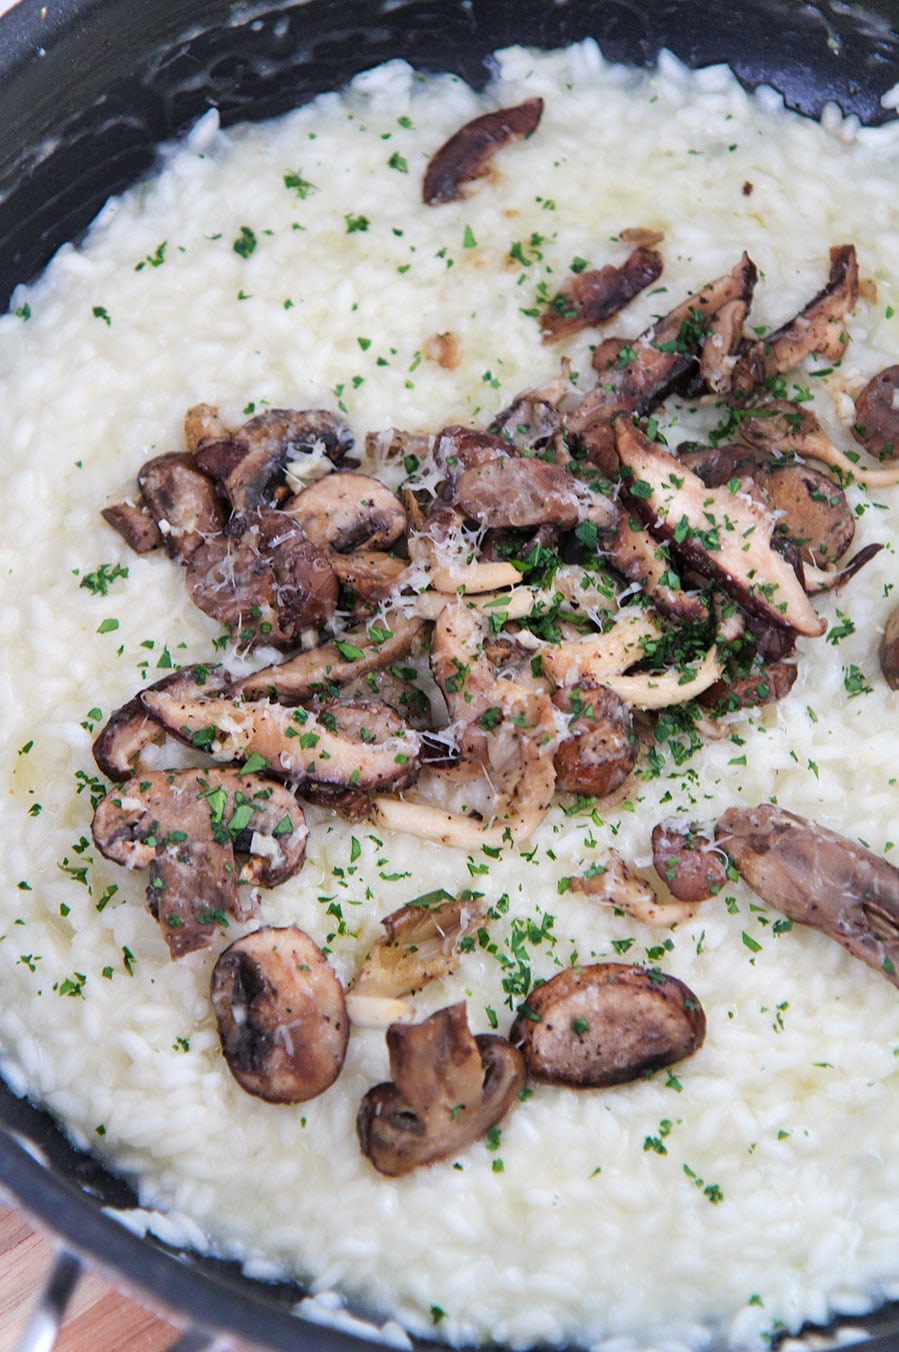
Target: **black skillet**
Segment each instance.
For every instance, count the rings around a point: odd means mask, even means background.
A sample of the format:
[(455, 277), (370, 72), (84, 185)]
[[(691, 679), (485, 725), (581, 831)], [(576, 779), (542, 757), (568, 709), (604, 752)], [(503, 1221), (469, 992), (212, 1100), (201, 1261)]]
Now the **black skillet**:
[[(16, 283), (33, 278), (61, 243), (78, 237), (108, 197), (152, 168), (156, 145), (183, 131), (212, 105), (226, 124), (278, 114), (388, 58), (402, 56), (424, 71), (451, 70), (478, 87), (489, 77), (489, 53), (511, 43), (555, 47), (592, 35), (612, 59), (648, 66), (664, 46), (694, 67), (727, 61), (747, 87), (769, 82), (797, 111), (816, 117), (830, 100), (870, 125), (892, 118), (879, 99), (899, 78), (899, 0), (815, 0), (444, 0), (310, 0), (306, 3), (237, 4), (222, 0), (22, 0), (0, 20), (0, 305), (5, 306)], [(174, 1252), (152, 1239), (138, 1239), (102, 1211), (136, 1204), (128, 1186), (68, 1143), (50, 1117), (17, 1097), (0, 1081), (0, 1187), (60, 1238), (61, 1243), (191, 1328), (213, 1330), (265, 1349), (349, 1352), (378, 1346), (373, 1337), (340, 1332), (299, 1320), (289, 1312), (304, 1293), (293, 1285), (270, 1286), (247, 1280), (235, 1265)], [(872, 1352), (899, 1352), (899, 1302), (870, 1316), (814, 1331), (816, 1348), (845, 1341), (847, 1328)], [(63, 1262), (56, 1274), (61, 1287), (74, 1269)], [(187, 1337), (182, 1348), (204, 1346), (202, 1337)]]

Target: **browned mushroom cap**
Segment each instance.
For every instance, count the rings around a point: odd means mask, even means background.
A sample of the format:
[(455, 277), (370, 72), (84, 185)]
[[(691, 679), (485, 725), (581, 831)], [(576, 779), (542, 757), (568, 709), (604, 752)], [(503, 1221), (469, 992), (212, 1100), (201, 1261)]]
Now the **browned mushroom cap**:
[(899, 365), (894, 365), (883, 370), (866, 385), (856, 400), (856, 420), (852, 430), (854, 436), (875, 458), (893, 460), (899, 457)]
[(241, 703), (231, 698), (183, 698), (160, 691), (144, 691), (141, 697), (149, 713), (173, 735), (205, 750), (221, 761), (262, 761), (271, 774), (300, 783), (306, 780), (363, 790), (405, 786), (414, 776), (419, 766), (420, 738), (390, 707), (370, 699), (348, 704), (330, 700), (315, 711), (260, 702)]
[(405, 510), (396, 495), (377, 479), (367, 475), (347, 471), (334, 473), (316, 481), (285, 502), (283, 510), (300, 525), (307, 537), (320, 549), (347, 552), (363, 547), (382, 550), (389, 549), (406, 531), (407, 523)]
[(201, 402), (187, 410), (184, 421), (184, 432), (186, 447), (189, 453), (195, 452), (203, 442), (228, 437), (228, 429), (221, 419), (217, 407)]
[(230, 435), (201, 443), (195, 456), (198, 467), (221, 483), (229, 500), (236, 511), (245, 511), (274, 501), (289, 464), (312, 454), (319, 448), (334, 464), (340, 462), (354, 444), (348, 424), (327, 410), (300, 411), (273, 409), (250, 420)]
[(297, 704), (314, 694), (329, 690), (405, 657), (427, 627), (424, 620), (389, 612), (381, 618), (345, 631), (340, 638), (299, 653), (283, 662), (263, 669), (234, 683), (234, 692), (248, 698), (270, 698), (288, 704)]
[(556, 786), (558, 790), (603, 798), (625, 782), (636, 762), (638, 744), (633, 727), (633, 717), (629, 706), (609, 689), (600, 686), (587, 689), (580, 687), (558, 690), (553, 697), (553, 705), (569, 715), (568, 735), (563, 738), (555, 754)]
[(714, 840), (714, 836), (693, 825), (684, 826), (662, 822), (653, 827), (651, 839), (654, 867), (660, 878), (678, 900), (690, 903), (702, 902), (716, 895), (727, 882), (728, 862), (721, 848)]
[(691, 567), (710, 578), (747, 611), (800, 634), (815, 636), (822, 634), (826, 624), (815, 613), (793, 566), (771, 545), (775, 519), (747, 493), (733, 492), (727, 487), (706, 488), (701, 479), (661, 447), (652, 443), (631, 423), (620, 418), (615, 429), (616, 449), (627, 476), (625, 483), (636, 512), (646, 521), (648, 528)]
[(881, 668), (884, 677), (891, 689), (899, 689), (899, 605), (891, 611), (887, 619), (879, 647), (879, 656)]
[(828, 283), (799, 314), (782, 327), (749, 344), (739, 357), (732, 372), (731, 383), (734, 393), (746, 395), (772, 376), (793, 368), (805, 357), (815, 353), (826, 360), (837, 361), (842, 358), (848, 338), (843, 318), (854, 308), (858, 295), (858, 266), (854, 245), (832, 247), (830, 253), (831, 265)]
[(598, 325), (622, 309), (636, 295), (660, 276), (663, 266), (662, 258), (655, 250), (638, 246), (620, 266), (607, 265), (600, 269), (585, 271), (567, 279), (542, 315), (540, 322), (545, 342), (555, 341), (589, 326)]
[(340, 983), (320, 949), (307, 934), (295, 927), (264, 927), (234, 942), (220, 954), (212, 973), (211, 998), (218, 1025), (222, 1050), (231, 1073), (245, 1091), (274, 1103), (300, 1103), (319, 1096), (335, 1082), (344, 1063), (350, 1026)]
[(362, 1101), (357, 1118), (357, 1132), (361, 1149), (379, 1172), (389, 1176), (400, 1176), (419, 1166), (459, 1152), (501, 1120), (525, 1086), (526, 1074), (523, 1055), (499, 1036), (470, 1034), (464, 1002), (440, 1010), (420, 1024), (394, 1024), (386, 1032), (393, 1081), (372, 1087)]
[(233, 518), (226, 533), (213, 537), (188, 559), (186, 583), (192, 599), (199, 609), (228, 626), (245, 644), (266, 643), (278, 648), (297, 646), (305, 629), (322, 626), (333, 614), (338, 600), (338, 581), (327, 559), (305, 536), (299, 526), (281, 512), (267, 507)]
[(460, 939), (481, 924), (483, 909), (475, 899), (457, 900), (441, 889), (405, 905), (381, 920), (385, 933), (372, 947), (351, 987), (353, 994), (358, 996), (399, 997), (413, 994), (430, 982), (451, 974), (458, 957)]
[(137, 476), (143, 502), (156, 523), (170, 556), (181, 561), (187, 560), (210, 536), (218, 533), (224, 528), (226, 513), (213, 479), (198, 469), (191, 454), (173, 453), (156, 457), (143, 465)]
[(155, 521), (145, 506), (127, 502), (107, 506), (101, 510), (102, 517), (126, 542), (137, 554), (144, 554), (163, 546), (163, 537)]
[(466, 469), (460, 474), (455, 484), (454, 497), (456, 504), (466, 517), (490, 528), (526, 528), (552, 522), (566, 529), (573, 528), (586, 513), (577, 483), (566, 470), (552, 463), (503, 454), (496, 458)]
[(794, 685), (798, 672), (797, 664), (785, 661), (771, 661), (745, 674), (726, 674), (699, 696), (700, 703), (713, 711), (716, 716), (741, 709), (757, 707), (777, 702), (786, 697)]
[[(288, 789), (255, 776), (213, 769), (147, 772), (122, 791), (111, 793), (97, 806), (91, 826), (96, 847), (106, 857), (129, 868), (151, 868), (148, 903), (175, 958), (209, 943), (217, 925), (227, 925), (229, 916), (243, 919), (247, 913), (238, 891), (239, 882), (271, 887), (287, 879), (302, 865), (308, 831), (302, 810)], [(239, 867), (235, 855), (247, 856)]]
[(433, 456), (437, 466), (446, 472), (447, 477), (451, 483), (464, 471), (487, 463), (501, 457), (508, 457), (515, 452), (510, 438), (457, 425), (451, 425), (442, 429), (435, 441)]
[[(92, 749), (97, 766), (107, 778), (117, 782), (125, 781), (135, 772), (140, 753), (146, 746), (163, 741), (164, 729), (150, 717), (139, 694), (113, 713), (95, 740)], [(180, 695), (220, 692), (226, 683), (225, 674), (216, 669), (197, 664), (171, 673), (149, 686), (149, 690), (161, 690)]]
[(886, 975), (893, 984), (899, 986), (899, 870), (866, 849), (816, 823), (769, 803), (750, 808), (730, 808), (718, 821), (715, 834), (742, 877), (761, 898), (794, 921), (822, 930), (867, 964)]
[(599, 374), (597, 384), (565, 418), (567, 428), (584, 442), (590, 457), (609, 473), (615, 465), (612, 423), (623, 412), (647, 413), (698, 368), (703, 345), (712, 333), (714, 319), (725, 306), (731, 315), (747, 313), (758, 272), (746, 253), (733, 270), (689, 297), (635, 339), (615, 339), (599, 345), (592, 360)]
[(703, 1044), (706, 1026), (705, 1015), (695, 995), (680, 980), (652, 970), (612, 962), (565, 970), (529, 993), (526, 1008), (514, 1022), (509, 1040), (522, 1047), (529, 1072), (540, 1080), (579, 1087), (601, 1087), (630, 1081), (689, 1056)]
[(501, 108), (473, 119), (456, 132), (432, 157), (424, 178), (422, 194), (425, 204), (434, 205), (456, 200), (463, 196), (463, 187), (467, 182), (484, 175), (493, 156), (508, 143), (528, 137), (535, 131), (543, 111), (543, 100), (537, 96), (511, 108)]

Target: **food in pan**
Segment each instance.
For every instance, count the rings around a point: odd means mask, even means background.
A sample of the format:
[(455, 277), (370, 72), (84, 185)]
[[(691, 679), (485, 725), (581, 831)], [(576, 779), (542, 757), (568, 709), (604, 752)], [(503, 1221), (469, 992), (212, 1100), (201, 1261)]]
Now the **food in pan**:
[(820, 126), (786, 114), (773, 94), (746, 95), (725, 70), (689, 74), (669, 58), (644, 75), (606, 64), (591, 43), (552, 55), (509, 50), (487, 94), (392, 63), (276, 123), (223, 133), (207, 118), (147, 183), (108, 205), (82, 245), (66, 248), (0, 323), (8, 511), (30, 537), (4, 539), (8, 764), (0, 1028), (6, 1076), (129, 1178), (168, 1236), (242, 1258), (251, 1273), (303, 1276), (314, 1300), (333, 1289), (418, 1333), (519, 1345), (625, 1337), (762, 1345), (783, 1329), (883, 1300), (897, 1283), (890, 1120), (899, 1090), (899, 877), (891, 862), (895, 787), (898, 237), (891, 211), (899, 138), (894, 125), (867, 132), (830, 110)]

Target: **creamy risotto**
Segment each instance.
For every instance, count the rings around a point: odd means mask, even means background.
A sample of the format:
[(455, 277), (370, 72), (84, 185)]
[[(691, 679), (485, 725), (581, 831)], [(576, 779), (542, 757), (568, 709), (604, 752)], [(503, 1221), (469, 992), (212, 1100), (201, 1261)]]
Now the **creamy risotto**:
[[(667, 56), (650, 74), (610, 66), (590, 43), (551, 55), (508, 50), (484, 99), (453, 78), (422, 78), (395, 61), (274, 123), (221, 132), (210, 115), (149, 181), (108, 204), (81, 246), (64, 248), (35, 287), (20, 289), (0, 327), (0, 433), (6, 459), (2, 603), (7, 802), (3, 817), (0, 1032), (9, 1082), (50, 1108), (76, 1140), (134, 1180), (144, 1208), (170, 1214), (165, 1236), (243, 1259), (252, 1273), (302, 1275), (316, 1294), (337, 1290), (412, 1331), (459, 1341), (540, 1342), (762, 1345), (779, 1331), (899, 1296), (894, 1128), (899, 1097), (899, 1005), (895, 985), (822, 932), (787, 921), (734, 876), (674, 927), (643, 922), (571, 884), (602, 872), (613, 848), (639, 877), (653, 880), (650, 831), (660, 821), (711, 826), (730, 808), (773, 801), (890, 859), (896, 828), (896, 697), (880, 672), (878, 645), (893, 604), (899, 491), (848, 484), (855, 550), (884, 546), (842, 589), (812, 598), (826, 633), (799, 638), (796, 682), (781, 700), (729, 713), (713, 730), (682, 712), (647, 715), (636, 769), (612, 804), (566, 794), (525, 840), (449, 845), (309, 806), (306, 863), (289, 881), (261, 893), (257, 915), (216, 928), (211, 945), (174, 960), (146, 905), (145, 876), (103, 859), (90, 837), (92, 807), (103, 795), (90, 747), (111, 712), (178, 665), (221, 661), (239, 675), (279, 658), (264, 646), (250, 651), (189, 601), (182, 568), (159, 552), (136, 555), (99, 515), (134, 492), (135, 474), (151, 455), (184, 449), (184, 411), (205, 401), (230, 429), (269, 408), (326, 409), (347, 421), (360, 448), (369, 431), (484, 427), (522, 391), (550, 384), (570, 358), (569, 403), (593, 389), (592, 348), (612, 334), (627, 342), (748, 254), (760, 272), (746, 328), (750, 338), (787, 322), (826, 284), (832, 247), (855, 245), (861, 282), (841, 362), (807, 358), (779, 376), (775, 393), (814, 413), (835, 444), (871, 462), (850, 434), (856, 394), (899, 355), (899, 135), (895, 124), (870, 132), (830, 111), (819, 126), (786, 113), (770, 91), (748, 96), (722, 68), (692, 75)], [(473, 1032), (507, 1034), (529, 990), (566, 968), (601, 962), (633, 962), (684, 981), (706, 1013), (706, 1041), (690, 1058), (618, 1087), (581, 1089), (535, 1082), (494, 1128), (457, 1153), (396, 1179), (380, 1175), (358, 1149), (355, 1121), (363, 1095), (389, 1076), (384, 1027), (354, 1026), (340, 1078), (320, 1096), (290, 1106), (248, 1095), (227, 1070), (209, 998), (210, 971), (224, 946), (262, 924), (301, 927), (348, 986), (390, 912), (438, 888), (476, 894), (487, 918), (449, 972), (410, 998), (417, 1019), (462, 1000)], [(540, 96), (545, 106), (538, 130), (504, 148), (466, 196), (423, 206), (421, 180), (436, 149), (473, 116)], [(662, 255), (663, 271), (613, 319), (546, 344), (539, 318), (566, 278), (626, 262), (636, 232)], [(705, 441), (727, 416), (719, 398), (676, 396), (651, 411), (656, 442)], [(182, 762), (170, 746), (150, 748), (156, 768)], [(394, 460), (383, 472), (395, 489), (411, 466)]]

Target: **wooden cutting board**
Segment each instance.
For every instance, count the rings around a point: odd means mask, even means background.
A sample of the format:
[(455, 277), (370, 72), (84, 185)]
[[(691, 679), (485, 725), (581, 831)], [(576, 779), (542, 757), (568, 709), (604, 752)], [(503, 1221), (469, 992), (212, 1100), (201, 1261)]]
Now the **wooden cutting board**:
[[(56, 1352), (160, 1352), (171, 1347), (180, 1334), (172, 1325), (121, 1294), (97, 1274), (85, 1271), (81, 1276), (68, 1310), (64, 1327), (56, 1346)], [(14, 1352), (22, 1335), (48, 1275), (53, 1256), (53, 1246), (49, 1239), (36, 1232), (19, 1212), (0, 1205), (0, 1351)]]

